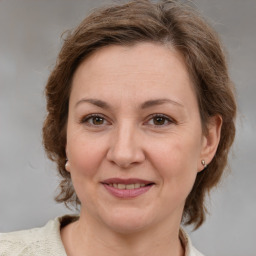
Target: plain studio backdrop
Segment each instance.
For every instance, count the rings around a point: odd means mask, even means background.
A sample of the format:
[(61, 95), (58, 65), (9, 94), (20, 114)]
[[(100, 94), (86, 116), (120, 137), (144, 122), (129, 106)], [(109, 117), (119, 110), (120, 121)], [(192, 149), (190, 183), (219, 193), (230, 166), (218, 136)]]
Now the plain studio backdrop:
[[(41, 226), (54, 217), (71, 212), (63, 206), (53, 201), (58, 181), (54, 165), (47, 159), (41, 143), (42, 139), (41, 127), (46, 114), (45, 109), (44, 88), (50, 71), (53, 67), (62, 42), (60, 38), (63, 31), (76, 27), (91, 9), (111, 1), (93, 0), (0, 0), (0, 232), (5, 232)], [(256, 99), (256, 0), (196, 0), (195, 4), (202, 13), (220, 34), (228, 53), (228, 57), (232, 79), (236, 85), (239, 108), (237, 136), (230, 159), (231, 172), (214, 192), (209, 203), (209, 209), (211, 213), (206, 222), (199, 230), (191, 234), (193, 242), (197, 248), (208, 256), (256, 256), (256, 244)]]

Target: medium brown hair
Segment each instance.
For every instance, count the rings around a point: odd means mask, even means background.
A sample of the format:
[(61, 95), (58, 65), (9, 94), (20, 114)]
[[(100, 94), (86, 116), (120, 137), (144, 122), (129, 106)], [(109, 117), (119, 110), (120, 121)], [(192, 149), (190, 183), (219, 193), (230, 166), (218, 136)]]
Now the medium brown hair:
[(195, 87), (202, 122), (203, 132), (207, 134), (207, 123), (210, 117), (220, 115), (223, 120), (219, 145), (214, 158), (204, 171), (198, 173), (192, 190), (186, 200), (183, 216), (183, 224), (194, 224), (197, 229), (204, 221), (206, 212), (205, 201), (205, 195), (219, 182), (227, 163), (228, 153), (235, 136), (235, 124), (236, 106), (232, 84), (229, 77), (226, 61), (217, 34), (193, 8), (178, 1), (172, 0), (153, 3), (148, 0), (136, 0), (95, 10), (86, 18), (82, 22), (74, 31), (69, 33), (65, 39), (55, 66), (48, 80), (46, 87), (47, 109), (48, 113), (43, 128), (43, 138), (45, 149), (50, 159), (56, 162), (62, 179), (60, 183), (60, 192), (56, 198), (57, 202), (63, 202), (67, 205), (72, 203), (79, 206), (80, 202), (75, 193), (69, 173), (65, 169), (66, 155), (65, 151), (66, 141), (66, 129), (69, 100), (73, 75), (80, 63), (97, 50), (108, 45), (133, 45), (140, 42), (150, 42), (164, 44), (169, 44), (182, 54)]

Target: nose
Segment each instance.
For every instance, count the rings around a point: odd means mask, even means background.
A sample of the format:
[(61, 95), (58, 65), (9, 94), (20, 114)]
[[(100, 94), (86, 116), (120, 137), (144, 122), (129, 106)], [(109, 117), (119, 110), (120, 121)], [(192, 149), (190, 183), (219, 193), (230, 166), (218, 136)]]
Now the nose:
[(122, 124), (118, 127), (112, 135), (109, 149), (107, 153), (107, 159), (111, 162), (122, 168), (126, 169), (136, 164), (142, 163), (145, 159), (145, 155), (142, 146), (142, 141), (140, 137), (140, 134), (137, 127), (135, 127), (127, 122)]

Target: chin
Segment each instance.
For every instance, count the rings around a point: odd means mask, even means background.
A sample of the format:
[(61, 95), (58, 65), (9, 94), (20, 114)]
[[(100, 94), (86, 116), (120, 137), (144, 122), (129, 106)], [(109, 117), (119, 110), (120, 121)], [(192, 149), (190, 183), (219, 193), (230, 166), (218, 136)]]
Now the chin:
[(127, 220), (119, 221), (121, 220), (115, 221), (114, 220), (110, 223), (109, 228), (116, 233), (118, 233), (124, 235), (128, 235), (140, 232), (147, 229), (148, 225), (145, 223), (140, 222), (136, 221), (134, 219), (132, 220)]
[(153, 217), (148, 214), (144, 212), (142, 212), (142, 209), (135, 211), (137, 210), (122, 210), (120, 209), (107, 216), (102, 217), (103, 222), (113, 231), (117, 233), (129, 235), (128, 234), (139, 232), (145, 230), (150, 227), (150, 224), (154, 223)]

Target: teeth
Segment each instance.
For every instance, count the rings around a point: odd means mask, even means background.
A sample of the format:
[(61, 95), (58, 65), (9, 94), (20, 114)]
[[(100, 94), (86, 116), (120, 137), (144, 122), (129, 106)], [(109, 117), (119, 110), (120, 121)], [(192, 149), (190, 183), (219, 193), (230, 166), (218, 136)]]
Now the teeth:
[(140, 183), (132, 184), (126, 184), (128, 185), (122, 184), (118, 184), (112, 183), (114, 184), (109, 184), (109, 186), (120, 189), (128, 189), (126, 190), (134, 189), (142, 187), (144, 187), (147, 185), (143, 184), (138, 184)]
[(126, 189), (134, 189), (135, 185), (133, 184), (128, 184), (127, 186), (126, 184)]
[(124, 184), (118, 184), (117, 187), (118, 185), (118, 189), (125, 189), (126, 187), (126, 185)]
[[(142, 184), (137, 184), (139, 183), (135, 184), (134, 183), (134, 188), (140, 188)], [(143, 183), (143, 185), (144, 185), (144, 184)]]

